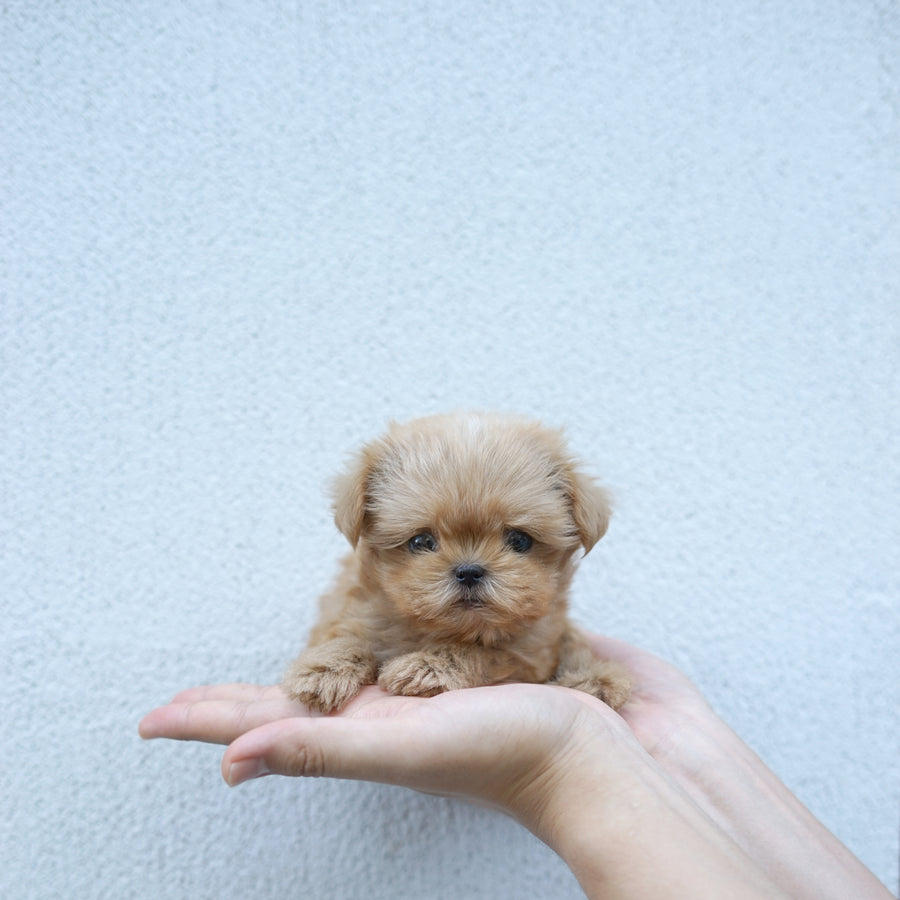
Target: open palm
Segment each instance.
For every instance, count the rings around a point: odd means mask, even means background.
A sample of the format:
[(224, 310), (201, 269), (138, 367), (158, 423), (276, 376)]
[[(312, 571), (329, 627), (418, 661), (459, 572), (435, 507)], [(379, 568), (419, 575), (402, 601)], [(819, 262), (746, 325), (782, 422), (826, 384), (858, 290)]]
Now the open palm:
[(623, 662), (635, 676), (634, 698), (616, 714), (603, 703), (586, 694), (555, 686), (508, 684), (450, 692), (430, 698), (390, 696), (376, 686), (365, 687), (339, 714), (323, 717), (286, 698), (277, 686), (230, 684), (200, 687), (181, 692), (167, 705), (151, 712), (140, 724), (141, 735), (229, 744), (223, 763), (223, 776), (232, 784), (266, 773), (354, 778), (406, 785), (423, 791), (462, 796), (505, 807), (518, 805), (515, 793), (541, 770), (547, 760), (569, 752), (590, 734), (592, 754), (599, 755), (612, 734), (627, 735), (626, 723), (651, 755), (675, 738), (682, 709), (701, 708), (705, 702), (680, 672), (650, 654), (608, 638), (588, 636), (597, 654)]

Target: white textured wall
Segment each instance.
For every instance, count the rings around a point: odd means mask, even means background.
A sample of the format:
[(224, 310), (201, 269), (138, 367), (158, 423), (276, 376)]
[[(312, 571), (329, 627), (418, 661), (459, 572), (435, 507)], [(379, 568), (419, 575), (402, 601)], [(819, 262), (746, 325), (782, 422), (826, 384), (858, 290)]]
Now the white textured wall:
[(897, 882), (900, 541), (900, 229), (900, 14), (895, 3), (867, 2), (496, 3), (78, 2), (4, 4), (0, 17), (2, 335), (0, 479), (0, 722), (0, 895), (15, 898), (576, 898), (578, 886), (551, 852), (499, 815), (381, 786), (268, 779), (230, 792), (219, 779), (217, 747), (139, 742), (137, 719), (181, 687), (208, 680), (273, 680), (297, 649), (342, 545), (331, 523), (323, 486), (350, 449), (394, 418), (461, 406), (515, 409), (567, 427), (575, 447), (616, 490), (620, 502), (610, 535), (584, 563), (575, 594), (582, 621), (658, 651), (687, 669), (726, 717), (802, 798), (892, 888)]

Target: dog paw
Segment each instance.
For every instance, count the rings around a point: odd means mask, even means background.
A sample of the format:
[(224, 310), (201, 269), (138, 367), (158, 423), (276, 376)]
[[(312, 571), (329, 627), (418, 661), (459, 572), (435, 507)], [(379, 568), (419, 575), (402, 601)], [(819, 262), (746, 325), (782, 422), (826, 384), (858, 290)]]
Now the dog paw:
[(553, 683), (588, 693), (599, 698), (613, 709), (618, 710), (627, 702), (631, 694), (632, 681), (628, 671), (618, 663), (597, 659), (589, 669), (562, 673), (553, 679)]
[(396, 695), (421, 696), (432, 696), (447, 691), (473, 686), (472, 680), (466, 677), (464, 664), (451, 653), (438, 651), (409, 653), (392, 659), (385, 663), (379, 674), (378, 683), (384, 690)]
[(302, 703), (310, 709), (326, 713), (339, 709), (357, 694), (363, 685), (374, 682), (375, 670), (375, 660), (362, 655), (330, 657), (327, 653), (317, 652), (322, 648), (314, 648), (300, 656), (289, 668), (282, 681), (282, 690), (289, 697)]

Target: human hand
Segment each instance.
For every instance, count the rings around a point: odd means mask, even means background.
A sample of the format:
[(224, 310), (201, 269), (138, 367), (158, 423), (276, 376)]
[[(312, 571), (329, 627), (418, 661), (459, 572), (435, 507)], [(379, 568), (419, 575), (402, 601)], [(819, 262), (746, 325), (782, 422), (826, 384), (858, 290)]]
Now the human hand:
[[(583, 692), (548, 685), (506, 684), (448, 692), (431, 698), (390, 696), (376, 686), (368, 686), (338, 714), (322, 717), (287, 699), (276, 686), (226, 685), (191, 689), (145, 717), (140, 726), (141, 735), (230, 744), (221, 763), (225, 780), (232, 785), (270, 773), (362, 779), (404, 785), (430, 793), (461, 797), (500, 809), (521, 822), (564, 857), (590, 897), (655, 899), (674, 876), (686, 885), (713, 892), (693, 896), (718, 896), (738, 883), (743, 898), (781, 897), (773, 884), (664, 777), (619, 716), (599, 700)], [(623, 847), (622, 834), (635, 836)], [(634, 872), (643, 873), (636, 888)]]
[[(334, 719), (389, 719), (392, 723), (387, 741), (403, 743), (414, 730), (427, 727), (436, 736), (434, 717), (452, 731), (436, 764), (440, 767), (454, 752), (466, 755), (479, 723), (468, 708), (471, 704), (495, 733), (500, 724), (495, 717), (521, 713), (520, 704), (533, 705), (538, 713), (534, 719), (513, 718), (516, 729), (528, 721), (538, 728), (549, 728), (548, 739), (566, 739), (573, 714), (597, 716), (610, 727), (620, 727), (619, 718), (604, 704), (584, 693), (538, 685), (518, 684), (475, 689), (460, 697), (454, 692), (430, 698), (392, 696), (375, 686), (365, 687)], [(254, 769), (249, 761), (257, 758), (249, 750), (275, 749), (268, 744), (294, 738), (321, 725), (309, 726), (302, 721), (321, 717), (286, 697), (278, 686), (225, 684), (199, 687), (180, 692), (169, 704), (153, 711), (141, 721), (140, 732), (144, 738), (162, 737), (227, 744), (262, 726), (271, 726), (264, 732), (232, 749), (223, 760), (223, 774), (230, 785), (247, 779)], [(649, 653), (619, 641), (597, 635), (585, 635), (598, 656), (621, 661), (635, 676), (633, 696), (619, 713), (651, 755), (687, 722), (713, 715), (701, 694), (681, 672)], [(367, 777), (334, 773), (334, 777)], [(259, 775), (267, 768), (264, 759)]]
[[(636, 868), (650, 873), (647, 860), (656, 857), (660, 872), (682, 871), (685, 886), (695, 879), (710, 897), (736, 880), (748, 888), (741, 896), (781, 896), (779, 888), (796, 898), (890, 897), (883, 887), (841, 843), (823, 827), (712, 710), (695, 686), (680, 671), (645, 651), (605, 637), (587, 635), (597, 655), (622, 662), (634, 674), (633, 696), (618, 714), (588, 694), (548, 685), (509, 684), (450, 692), (431, 698), (390, 696), (374, 685), (366, 688), (337, 715), (322, 717), (287, 699), (276, 686), (224, 685), (186, 690), (142, 720), (141, 735), (229, 744), (222, 763), (224, 778), (232, 785), (269, 773), (363, 779), (405, 785), (425, 792), (463, 797), (504, 810), (543, 839), (567, 860), (589, 895), (601, 884), (604, 897), (619, 896), (610, 886), (618, 872), (623, 885), (633, 885)], [(649, 881), (646, 896), (659, 896), (659, 885)], [(621, 845), (623, 832), (635, 836), (628, 846)], [(628, 888), (620, 896), (645, 896)], [(636, 822), (634, 809), (646, 811)]]
[(533, 829), (537, 827), (542, 792), (555, 777), (548, 761), (570, 758), (575, 748), (584, 746), (595, 762), (613, 733), (626, 742), (632, 741), (624, 722), (600, 701), (584, 693), (545, 685), (507, 684), (450, 692), (431, 698), (391, 696), (376, 686), (366, 687), (337, 714), (323, 717), (286, 698), (278, 686), (230, 684), (189, 689), (177, 695), (171, 703), (148, 714), (139, 725), (143, 738), (161, 737), (229, 744), (222, 762), (223, 777), (231, 786), (267, 774), (323, 776), (369, 780), (405, 785), (425, 792), (465, 798), (503, 809)]

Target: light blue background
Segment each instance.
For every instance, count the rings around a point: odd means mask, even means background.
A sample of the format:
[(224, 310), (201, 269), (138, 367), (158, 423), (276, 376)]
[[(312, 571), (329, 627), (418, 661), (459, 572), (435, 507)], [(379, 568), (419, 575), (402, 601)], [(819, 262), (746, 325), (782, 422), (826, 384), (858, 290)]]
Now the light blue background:
[(269, 779), (231, 792), (220, 782), (218, 748), (138, 741), (137, 719), (183, 686), (218, 680), (273, 681), (298, 648), (343, 544), (330, 522), (325, 486), (350, 449), (396, 419), (459, 406), (518, 410), (566, 427), (574, 448), (618, 495), (614, 525), (576, 578), (574, 611), (585, 624), (645, 645), (682, 665), (769, 765), (893, 889), (897, 884), (900, 602), (900, 267), (899, 263), (900, 13), (891, 2), (474, 3), (96, 2), (6, 3), (0, 15), (2, 206), (0, 521), (1, 894), (8, 897), (325, 898), (577, 898), (577, 884), (549, 850), (496, 814), (383, 786)]

